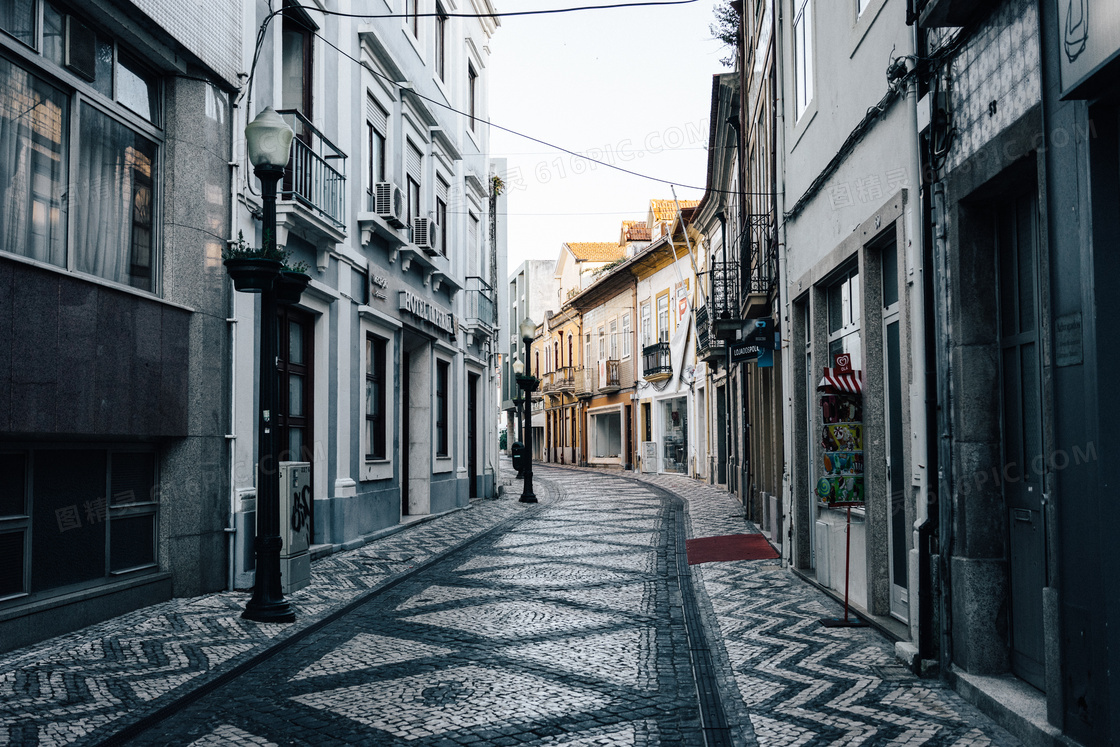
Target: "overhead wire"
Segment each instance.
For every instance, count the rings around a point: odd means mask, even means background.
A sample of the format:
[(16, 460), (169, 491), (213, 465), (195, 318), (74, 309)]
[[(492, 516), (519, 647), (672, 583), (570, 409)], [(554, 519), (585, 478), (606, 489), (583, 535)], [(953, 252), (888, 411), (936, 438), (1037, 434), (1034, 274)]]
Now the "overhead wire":
[[(595, 158), (479, 117), (474, 118), (488, 126), (564, 154), (632, 176), (657, 183), (716, 194), (774, 196), (774, 192), (754, 192), (739, 190), (725, 190), (687, 184), (680, 181), (665, 179), (625, 168), (601, 159)], [(277, 10), (271, 10), (265, 17), (258, 31), (253, 60), (246, 89), (246, 99), (251, 102), (251, 90), (267, 27), (274, 17), (294, 8), (309, 9), (336, 16), (365, 18), (412, 18), (413, 14), (354, 14), (323, 10), (317, 7), (289, 5)], [(552, 13), (648, 6), (690, 4), (698, 0), (661, 0), (657, 2), (622, 3), (590, 6), (577, 6), (539, 11), (516, 11), (504, 14), (461, 14), (461, 17), (482, 18), (498, 15), (539, 15)], [(313, 35), (347, 59), (368, 71), (373, 75), (404, 91), (400, 83), (379, 72), (339, 47), (314, 29)], [(421, 94), (413, 88), (408, 88), (410, 95), (456, 114), (467, 117), (472, 116), (444, 102)], [(441, 14), (420, 14), (425, 17)]]

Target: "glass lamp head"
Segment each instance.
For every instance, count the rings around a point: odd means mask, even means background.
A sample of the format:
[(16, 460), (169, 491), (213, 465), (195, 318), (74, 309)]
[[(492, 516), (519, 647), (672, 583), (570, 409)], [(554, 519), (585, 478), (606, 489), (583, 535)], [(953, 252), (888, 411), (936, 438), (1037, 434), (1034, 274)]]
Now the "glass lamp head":
[(520, 376), (524, 374), (525, 366), (523, 362), (519, 359), (516, 359), (513, 364), (513, 371), (516, 376)]
[(519, 329), (522, 341), (530, 341), (536, 336), (536, 325), (531, 318), (527, 317), (519, 324)]
[(282, 168), (286, 166), (289, 160), (294, 131), (272, 107), (265, 107), (246, 128), (245, 132), (248, 155), (251, 162), (255, 167), (269, 166)]

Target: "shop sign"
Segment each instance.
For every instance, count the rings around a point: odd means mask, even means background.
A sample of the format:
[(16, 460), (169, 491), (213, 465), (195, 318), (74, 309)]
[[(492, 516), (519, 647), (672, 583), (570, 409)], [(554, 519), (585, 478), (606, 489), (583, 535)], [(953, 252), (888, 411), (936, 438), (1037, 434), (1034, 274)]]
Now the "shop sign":
[(406, 290), (401, 290), (399, 294), (399, 310), (404, 312), (422, 321), (426, 322), (451, 335), (455, 334), (454, 318), (452, 314)]
[(375, 299), (380, 300), (388, 300), (388, 295), (387, 291), (388, 285), (388, 278), (376, 274), (371, 271), (369, 274), (369, 296), (371, 300)]
[(746, 341), (741, 341), (730, 345), (730, 358), (732, 363), (738, 363), (753, 360), (759, 353), (761, 349), (757, 344)]
[(1074, 90), (1078, 88), (1108, 63), (1120, 57), (1120, 4), (1113, 0), (1050, 0), (1058, 5), (1058, 26), (1057, 33), (1060, 40), (1059, 54), (1061, 85), (1063, 97), (1078, 98), (1084, 97)]

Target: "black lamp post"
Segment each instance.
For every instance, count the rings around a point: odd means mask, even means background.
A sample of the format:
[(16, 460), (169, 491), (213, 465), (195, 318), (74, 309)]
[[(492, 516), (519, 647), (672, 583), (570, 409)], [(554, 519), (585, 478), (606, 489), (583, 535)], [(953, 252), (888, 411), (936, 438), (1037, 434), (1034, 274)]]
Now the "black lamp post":
[[(257, 522), (255, 542), (256, 567), (253, 593), (241, 617), (261, 622), (294, 622), (295, 614), (282, 592), (280, 564), (279, 467), (278, 450), (275, 436), (278, 377), (276, 363), (278, 349), (276, 280), (271, 286), (261, 291), (258, 466), (257, 471)], [(276, 244), (276, 211), (277, 183), (283, 177), (289, 158), (294, 132), (272, 108), (268, 106), (245, 128), (249, 159), (262, 186), (263, 212), (263, 248), (265, 256), (280, 256)]]
[(522, 473), (524, 478), (522, 495), (519, 502), (533, 503), (538, 502), (533, 490), (532, 481), (533, 474), (532, 463), (531, 393), (536, 390), (539, 380), (531, 375), (530, 347), (536, 333), (536, 324), (527, 316), (519, 325), (521, 337), (525, 344), (525, 374), (516, 373), (518, 386), (524, 391), (523, 397), (524, 403), (524, 419), (522, 430), (524, 448)]

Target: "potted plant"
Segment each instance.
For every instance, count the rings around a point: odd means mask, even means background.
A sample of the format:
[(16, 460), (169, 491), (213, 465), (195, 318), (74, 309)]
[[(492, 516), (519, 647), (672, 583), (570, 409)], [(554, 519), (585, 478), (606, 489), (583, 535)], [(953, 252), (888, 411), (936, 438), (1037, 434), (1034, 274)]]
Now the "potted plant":
[(309, 284), (311, 279), (308, 273), (309, 266), (303, 261), (292, 262), (290, 252), (285, 257), (275, 288), (277, 303), (287, 305), (298, 303), (303, 292)]
[(234, 282), (235, 290), (243, 292), (260, 292), (270, 289), (281, 271), (283, 264), (283, 257), (278, 250), (252, 247), (244, 240), (243, 233), (239, 230), (237, 243), (229, 246), (223, 252), (223, 263)]

